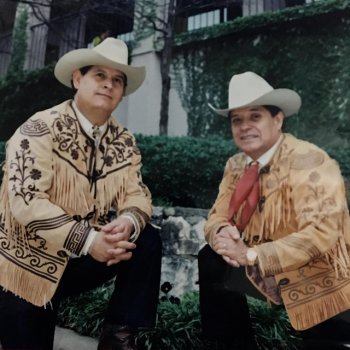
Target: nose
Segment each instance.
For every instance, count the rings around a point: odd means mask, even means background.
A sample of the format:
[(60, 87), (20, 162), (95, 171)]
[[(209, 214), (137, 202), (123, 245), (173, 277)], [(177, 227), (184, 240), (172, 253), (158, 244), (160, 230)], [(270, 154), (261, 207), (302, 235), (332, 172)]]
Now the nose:
[(113, 84), (111, 79), (105, 79), (104, 82), (104, 88), (109, 89), (111, 88)]
[(250, 125), (249, 120), (243, 120), (240, 126), (240, 128), (242, 131), (249, 130), (251, 126)]

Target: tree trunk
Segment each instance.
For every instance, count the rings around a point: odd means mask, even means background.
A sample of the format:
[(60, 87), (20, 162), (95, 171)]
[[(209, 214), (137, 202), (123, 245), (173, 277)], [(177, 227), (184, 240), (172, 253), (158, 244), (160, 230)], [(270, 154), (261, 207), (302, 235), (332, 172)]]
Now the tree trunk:
[(170, 70), (172, 55), (174, 39), (175, 16), (176, 4), (176, 0), (169, 0), (168, 7), (168, 15), (166, 27), (166, 33), (164, 36), (164, 44), (160, 59), (160, 67), (162, 86), (160, 111), (159, 132), (160, 135), (168, 135), (169, 104), (169, 94), (171, 83), (170, 74)]

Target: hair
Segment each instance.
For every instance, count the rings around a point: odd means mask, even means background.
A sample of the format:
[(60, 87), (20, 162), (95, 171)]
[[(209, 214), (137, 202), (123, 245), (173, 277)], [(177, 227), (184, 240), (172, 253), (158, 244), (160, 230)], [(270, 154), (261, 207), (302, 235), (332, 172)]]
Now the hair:
[[(272, 105), (262, 105), (262, 107), (266, 109), (271, 115), (273, 117), (274, 117), (280, 112), (284, 113), (283, 112), (282, 109), (279, 108), (279, 107)], [(230, 111), (229, 114), (229, 121), (231, 117)]]
[[(80, 71), (82, 75), (84, 75), (94, 66), (90, 65), (88, 66), (86, 66), (79, 68), (79, 72)], [(74, 86), (72, 78), (71, 80), (71, 86), (74, 92), (74, 95), (77, 91), (77, 90)]]
[(270, 111), (271, 116), (274, 117), (280, 112), (284, 113), (283, 112), (282, 109), (279, 108), (279, 107), (272, 105), (264, 105), (261, 107), (265, 108), (269, 113)]
[[(274, 118), (277, 114), (281, 112), (284, 116), (284, 113), (281, 108), (278, 107), (273, 105), (263, 105), (263, 109), (264, 108), (270, 113), (272, 118)], [(283, 130), (283, 126), (285, 126), (282, 124), (281, 132)]]

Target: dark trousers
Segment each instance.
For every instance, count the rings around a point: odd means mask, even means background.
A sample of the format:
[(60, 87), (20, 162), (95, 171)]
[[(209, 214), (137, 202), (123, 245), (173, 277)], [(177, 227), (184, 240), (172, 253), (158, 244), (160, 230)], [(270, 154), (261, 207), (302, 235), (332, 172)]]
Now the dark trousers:
[[(240, 274), (237, 269), (231, 267), (217, 254), (207, 244), (199, 253), (198, 257), (199, 269), (200, 307), (203, 337), (210, 339), (216, 339), (223, 340), (229, 344), (236, 344), (231, 348), (245, 350), (257, 348), (251, 322), (246, 298), (244, 292), (255, 297), (259, 297), (259, 295), (254, 295), (249, 285), (247, 285), (248, 279), (244, 281), (243, 269)], [(327, 350), (350, 349), (350, 311), (346, 311), (322, 323), (304, 331), (299, 331), (303, 341), (303, 350), (317, 350), (322, 349)], [(227, 281), (228, 277), (231, 281)], [(236, 286), (237, 279), (239, 281)]]
[(136, 242), (136, 248), (131, 259), (109, 267), (104, 263), (99, 263), (89, 255), (70, 260), (60, 282), (52, 301), (44, 307), (37, 307), (9, 292), (5, 292), (0, 287), (0, 342), (4, 350), (52, 350), (57, 312), (61, 299), (68, 296), (76, 295), (95, 288), (115, 277), (115, 287), (109, 303), (105, 319), (105, 323), (112, 323), (134, 327), (152, 327), (155, 323), (159, 292), (161, 261), (161, 242), (159, 232), (148, 224)]
[(257, 349), (257, 347), (249, 313), (249, 310), (245, 294), (233, 290), (227, 284), (225, 280), (227, 276), (228, 268), (232, 269), (222, 258), (211, 249), (207, 244), (199, 253), (198, 257), (199, 277), (200, 303), (200, 309), (203, 338), (209, 340), (218, 340), (234, 349), (246, 350)]
[(304, 331), (300, 332), (304, 345), (304, 350), (333, 350), (350, 349), (350, 311), (346, 311), (309, 329)]

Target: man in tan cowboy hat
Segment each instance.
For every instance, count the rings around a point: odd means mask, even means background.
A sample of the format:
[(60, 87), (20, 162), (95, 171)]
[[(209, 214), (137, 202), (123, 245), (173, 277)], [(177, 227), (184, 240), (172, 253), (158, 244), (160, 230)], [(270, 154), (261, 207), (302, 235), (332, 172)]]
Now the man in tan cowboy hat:
[[(145, 68), (128, 66), (128, 49), (124, 42), (118, 39), (108, 38), (94, 49), (80, 49), (69, 52), (60, 59), (55, 68), (55, 76), (63, 84), (76, 90), (74, 99), (35, 114), (19, 127), (8, 143), (4, 177), (1, 189), (0, 205), (0, 341), (3, 349), (52, 350), (57, 309), (61, 299), (69, 295), (75, 295), (98, 286), (116, 276), (115, 287), (107, 309), (104, 329), (98, 346), (99, 350), (119, 350), (136, 349), (132, 332), (137, 327), (152, 327), (155, 321), (160, 277), (161, 243), (159, 234), (149, 223), (152, 210), (150, 192), (141, 179), (141, 156), (132, 134), (110, 116), (124, 97), (139, 88), (145, 77)], [(110, 208), (115, 208), (116, 218), (111, 217)]]
[(257, 349), (249, 313), (245, 293), (265, 299), (274, 304), (284, 305), (292, 326), (300, 332), (307, 349), (334, 349), (350, 347), (350, 309), (350, 259), (347, 247), (350, 242), (350, 222), (343, 180), (337, 163), (318, 147), (281, 132), (284, 118), (298, 112), (302, 101), (297, 93), (288, 89), (273, 89), (263, 78), (252, 72), (247, 72), (232, 76), (229, 87), (229, 108), (213, 110), (219, 114), (229, 118), (234, 141), (241, 152), (230, 158), (227, 162), (217, 198), (209, 214), (205, 229), (205, 237), (208, 243), (199, 253), (199, 270), (200, 302), (203, 336), (209, 339), (220, 339), (229, 344), (230, 349)]

